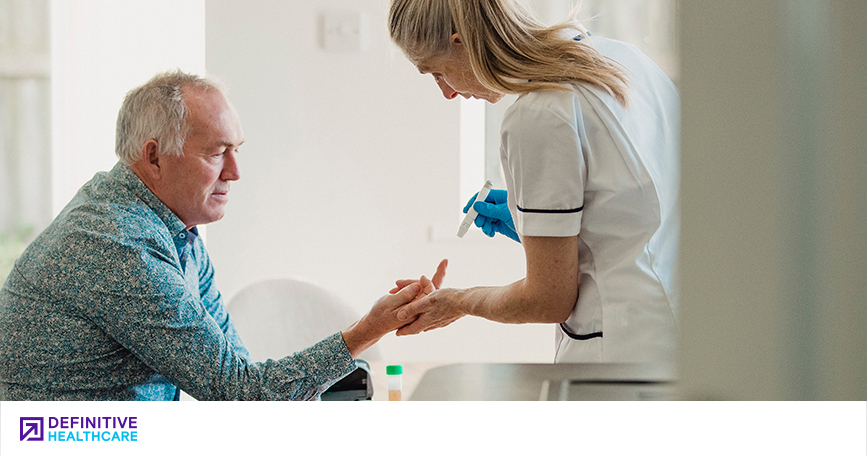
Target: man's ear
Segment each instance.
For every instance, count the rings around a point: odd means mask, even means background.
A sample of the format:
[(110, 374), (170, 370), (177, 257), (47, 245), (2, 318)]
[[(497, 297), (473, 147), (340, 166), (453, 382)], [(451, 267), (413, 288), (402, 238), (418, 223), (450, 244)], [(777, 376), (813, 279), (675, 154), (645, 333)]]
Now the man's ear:
[(143, 145), (142, 149), (141, 166), (150, 178), (152, 180), (160, 180), (162, 170), (160, 160), (159, 145), (156, 140), (150, 139)]

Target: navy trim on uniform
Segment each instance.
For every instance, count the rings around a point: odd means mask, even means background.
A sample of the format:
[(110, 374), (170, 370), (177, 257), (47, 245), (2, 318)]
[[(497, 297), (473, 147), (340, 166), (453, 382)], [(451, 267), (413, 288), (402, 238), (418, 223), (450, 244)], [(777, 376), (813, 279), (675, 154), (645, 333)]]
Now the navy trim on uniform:
[(587, 340), (599, 337), (603, 337), (603, 332), (600, 331), (584, 335), (575, 334), (566, 329), (565, 325), (562, 323), (560, 323), (560, 327), (563, 332), (569, 337), (573, 339), (580, 340)]
[(575, 213), (583, 211), (584, 206), (582, 205), (581, 207), (572, 209), (526, 209), (519, 206), (516, 206), (520, 212), (531, 213)]

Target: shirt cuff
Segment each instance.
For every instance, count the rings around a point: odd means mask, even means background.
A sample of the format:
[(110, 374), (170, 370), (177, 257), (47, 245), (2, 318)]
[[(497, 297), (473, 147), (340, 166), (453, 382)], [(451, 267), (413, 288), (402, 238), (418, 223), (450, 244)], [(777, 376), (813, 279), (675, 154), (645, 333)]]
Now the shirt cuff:
[(309, 375), (317, 385), (323, 385), (325, 389), (357, 368), (356, 364), (344, 342), (341, 333), (337, 333), (296, 354), (301, 366)]

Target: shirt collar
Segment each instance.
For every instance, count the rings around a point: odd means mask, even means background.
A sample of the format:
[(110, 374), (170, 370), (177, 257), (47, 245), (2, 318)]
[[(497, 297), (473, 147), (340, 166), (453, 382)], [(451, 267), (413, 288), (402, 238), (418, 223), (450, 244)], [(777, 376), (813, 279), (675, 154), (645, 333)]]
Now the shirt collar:
[[(185, 228), (185, 224), (144, 184), (135, 172), (130, 169), (130, 167), (122, 162), (118, 162), (108, 174), (128, 188), (133, 191), (136, 196), (145, 203), (166, 226), (175, 239), (182, 233), (188, 232)], [(191, 230), (193, 235), (198, 236), (197, 230), (195, 227)]]
[(197, 226), (193, 226), (190, 230), (186, 230), (188, 234), (188, 243), (193, 244), (199, 235), (197, 228)]

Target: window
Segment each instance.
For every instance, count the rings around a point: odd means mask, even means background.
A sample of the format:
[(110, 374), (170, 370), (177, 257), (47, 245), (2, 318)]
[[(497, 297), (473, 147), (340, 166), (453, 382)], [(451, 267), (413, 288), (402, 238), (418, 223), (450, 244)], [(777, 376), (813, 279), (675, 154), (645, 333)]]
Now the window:
[(49, 54), (49, 17), (47, 0), (0, 2), (0, 284), (4, 281), (14, 261), (31, 237), (49, 223), (51, 218), (50, 101)]

